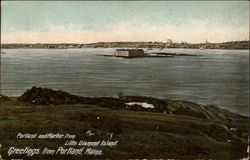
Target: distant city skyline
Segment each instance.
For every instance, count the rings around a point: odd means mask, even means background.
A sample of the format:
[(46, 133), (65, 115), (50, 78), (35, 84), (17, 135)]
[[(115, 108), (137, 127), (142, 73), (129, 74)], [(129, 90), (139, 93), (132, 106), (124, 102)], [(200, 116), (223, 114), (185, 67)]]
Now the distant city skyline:
[(130, 41), (160, 41), (164, 42), (168, 39), (178, 42), (203, 43), (207, 41), (216, 43), (219, 42), (249, 40), (249, 2), (247, 1), (187, 1), (99, 1), (39, 1), (5, 1), (1, 6), (1, 43), (88, 43), (101, 42)]

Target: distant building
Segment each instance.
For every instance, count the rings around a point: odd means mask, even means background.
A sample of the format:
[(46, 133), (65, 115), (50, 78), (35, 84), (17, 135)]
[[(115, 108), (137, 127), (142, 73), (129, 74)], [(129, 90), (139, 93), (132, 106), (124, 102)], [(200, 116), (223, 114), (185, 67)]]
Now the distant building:
[(173, 43), (171, 39), (167, 39), (165, 43), (165, 48), (166, 48), (170, 47)]
[(135, 57), (144, 56), (145, 54), (143, 49), (117, 49), (114, 54), (116, 55), (114, 56), (121, 57)]

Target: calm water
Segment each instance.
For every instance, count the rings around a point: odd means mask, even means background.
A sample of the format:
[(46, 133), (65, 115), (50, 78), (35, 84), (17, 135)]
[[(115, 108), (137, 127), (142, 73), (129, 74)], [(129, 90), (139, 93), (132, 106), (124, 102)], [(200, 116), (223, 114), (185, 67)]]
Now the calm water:
[(198, 56), (166, 58), (145, 58), (125, 59), (112, 57), (96, 56), (103, 54), (113, 54), (114, 49), (67, 49), (63, 50), (45, 49), (11, 49), (3, 51), (7, 53), (1, 55), (1, 93), (10, 96), (19, 96), (26, 90), (34, 86), (40, 86), (63, 90), (75, 94), (83, 96), (117, 96), (120, 91), (126, 95), (135, 95), (157, 97), (161, 98), (189, 100), (204, 104), (213, 104), (218, 106), (243, 115), (248, 115), (249, 79), (249, 50), (212, 50), (172, 49), (160, 50), (163, 52), (188, 53), (198, 55)]

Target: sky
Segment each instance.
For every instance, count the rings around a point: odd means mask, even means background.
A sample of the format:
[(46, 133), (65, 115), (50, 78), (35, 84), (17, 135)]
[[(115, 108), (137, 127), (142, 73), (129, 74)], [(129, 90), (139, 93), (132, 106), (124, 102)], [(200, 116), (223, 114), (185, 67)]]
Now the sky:
[(175, 42), (180, 42), (184, 41), (192, 43), (198, 43), (207, 41), (212, 42), (219, 42), (243, 40), (249, 40), (249, 1), (152, 1), (81, 1), (5, 1), (1, 6), (1, 43), (83, 43), (119, 41), (165, 41), (170, 38)]

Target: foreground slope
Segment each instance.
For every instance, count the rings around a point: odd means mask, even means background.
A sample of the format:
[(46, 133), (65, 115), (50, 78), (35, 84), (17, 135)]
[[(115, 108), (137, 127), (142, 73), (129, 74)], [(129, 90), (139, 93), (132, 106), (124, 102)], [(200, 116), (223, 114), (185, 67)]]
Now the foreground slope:
[[(54, 91), (49, 89), (33, 88), (18, 98), (5, 98), (0, 104), (0, 142), (2, 146), (0, 153), (4, 159), (17, 158), (31, 159), (26, 156), (12, 156), (8, 157), (7, 152), (12, 145), (20, 148), (26, 146), (43, 148), (47, 147), (56, 149), (64, 144), (66, 140), (50, 139), (38, 140), (16, 139), (17, 133), (50, 133), (75, 134), (78, 141), (82, 140), (91, 141), (103, 140), (118, 141), (118, 145), (114, 147), (99, 147), (103, 150), (103, 154), (99, 156), (85, 156), (80, 157), (72, 156), (67, 157), (66, 159), (99, 158), (125, 159), (134, 158), (153, 158), (196, 159), (200, 158), (207, 159), (239, 159), (247, 156), (248, 118), (211, 106), (204, 106), (191, 102), (167, 100), (162, 100), (146, 97), (95, 98), (85, 98), (71, 95), (61, 91), (57, 98), (58, 91)], [(137, 105), (133, 106), (127, 106), (123, 104), (127, 102), (146, 102), (154, 105), (155, 107), (151, 109), (146, 109)], [(63, 158), (58, 155), (51, 157), (47, 157), (43, 155), (38, 155), (30, 158), (40, 159), (50, 158), (57, 159)], [(38, 104), (44, 101), (40, 99), (46, 99), (51, 93), (55, 96), (49, 96), (52, 100), (47, 104)], [(86, 134), (90, 131), (93, 135)], [(41, 96), (44, 91), (47, 93)], [(67, 99), (67, 103), (63, 100)]]

